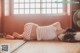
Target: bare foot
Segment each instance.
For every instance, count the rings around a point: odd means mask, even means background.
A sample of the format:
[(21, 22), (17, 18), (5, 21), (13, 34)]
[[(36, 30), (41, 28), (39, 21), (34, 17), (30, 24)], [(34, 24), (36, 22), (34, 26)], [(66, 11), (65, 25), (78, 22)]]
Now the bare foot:
[(11, 35), (13, 36), (17, 39), (22, 39), (24, 37), (22, 35), (17, 33), (18, 32), (15, 32)]
[(6, 35), (5, 38), (8, 39), (14, 39), (14, 37), (10, 35)]

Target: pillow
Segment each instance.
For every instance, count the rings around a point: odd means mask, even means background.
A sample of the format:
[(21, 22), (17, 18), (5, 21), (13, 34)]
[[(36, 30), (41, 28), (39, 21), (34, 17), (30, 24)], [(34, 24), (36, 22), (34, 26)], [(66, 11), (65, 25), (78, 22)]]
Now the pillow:
[(56, 38), (57, 37), (56, 32), (56, 28), (51, 25), (47, 26), (39, 26), (36, 30), (37, 36), (37, 40), (52, 40)]
[(39, 26), (37, 24), (33, 23), (27, 23), (26, 25), (25, 23), (24, 30), (24, 31), (22, 35), (23, 35), (23, 39), (28, 40), (35, 40), (36, 38), (36, 28)]
[(58, 35), (62, 33), (64, 31), (61, 26), (60, 22), (56, 22), (52, 24), (52, 25), (58, 29), (56, 31), (57, 35)]

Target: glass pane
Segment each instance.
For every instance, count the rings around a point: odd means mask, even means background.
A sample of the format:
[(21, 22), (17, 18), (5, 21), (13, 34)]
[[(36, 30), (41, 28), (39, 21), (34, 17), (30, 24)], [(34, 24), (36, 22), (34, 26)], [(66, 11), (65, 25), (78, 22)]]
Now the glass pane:
[(24, 14), (24, 9), (19, 9), (19, 14)]
[(57, 14), (57, 9), (52, 9), (52, 14)]
[(35, 2), (35, 0), (30, 0), (30, 2)]
[(19, 0), (14, 0), (14, 3), (19, 2)]
[(57, 1), (62, 2), (64, 0), (59, 0)]
[(47, 9), (47, 14), (51, 14), (51, 9)]
[(25, 9), (25, 14), (29, 14), (29, 9)]
[(40, 3), (36, 3), (36, 8), (40, 8)]
[(35, 8), (35, 3), (30, 3), (30, 8)]
[(29, 2), (29, 0), (25, 0), (25, 2)]
[(35, 9), (30, 9), (30, 14), (35, 14)]
[(14, 14), (19, 14), (19, 13), (18, 9), (14, 9)]
[(51, 3), (47, 3), (47, 8), (51, 8), (51, 6), (52, 8)]
[(57, 8), (57, 4), (56, 3), (52, 3), (52, 8)]
[(36, 14), (40, 14), (40, 9), (36, 9)]
[(46, 2), (46, 0), (41, 0), (42, 2)]
[(52, 0), (52, 2), (56, 2), (58, 0)]
[(61, 3), (59, 3), (58, 6), (58, 8), (63, 8), (63, 4)]
[(25, 8), (29, 8), (29, 3), (26, 3), (25, 6)]
[(46, 6), (47, 8), (46, 3), (42, 3), (42, 8), (46, 8)]
[(58, 9), (58, 13), (63, 13), (63, 9)]
[(46, 14), (47, 9), (46, 11), (46, 9), (42, 9), (41, 13), (44, 14)]
[(19, 8), (19, 4), (14, 4), (14, 8)]
[(25, 0), (20, 0), (18, 1), (23, 3), (24, 1)]
[(23, 8), (24, 8), (24, 4), (19, 4), (20, 6), (18, 7)]
[(36, 2), (40, 2), (40, 0), (36, 0)]
[(47, 0), (47, 2), (52, 2), (52, 0)]

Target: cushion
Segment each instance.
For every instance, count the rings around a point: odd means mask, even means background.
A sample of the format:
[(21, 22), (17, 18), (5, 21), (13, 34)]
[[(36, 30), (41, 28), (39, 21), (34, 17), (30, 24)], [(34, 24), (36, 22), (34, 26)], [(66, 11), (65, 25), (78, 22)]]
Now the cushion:
[(26, 25), (25, 23), (24, 30), (23, 34), (22, 34), (24, 39), (27, 40), (35, 40), (36, 38), (36, 28), (39, 26), (37, 24), (33, 23), (27, 23)]
[(36, 29), (37, 35), (37, 40), (52, 40), (56, 38), (57, 37), (56, 32), (56, 28), (51, 25), (47, 26), (40, 26)]

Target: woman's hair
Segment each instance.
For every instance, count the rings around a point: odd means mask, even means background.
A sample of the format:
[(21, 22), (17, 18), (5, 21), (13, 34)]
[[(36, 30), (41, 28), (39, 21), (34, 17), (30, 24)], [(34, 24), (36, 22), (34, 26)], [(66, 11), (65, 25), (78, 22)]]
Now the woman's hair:
[(65, 41), (72, 42), (76, 41), (74, 36), (76, 35), (76, 31), (74, 29), (70, 28), (66, 29), (66, 31), (64, 32), (64, 36), (62, 40)]
[(68, 28), (68, 30), (67, 28), (65, 32), (75, 32), (77, 31), (72, 28)]

